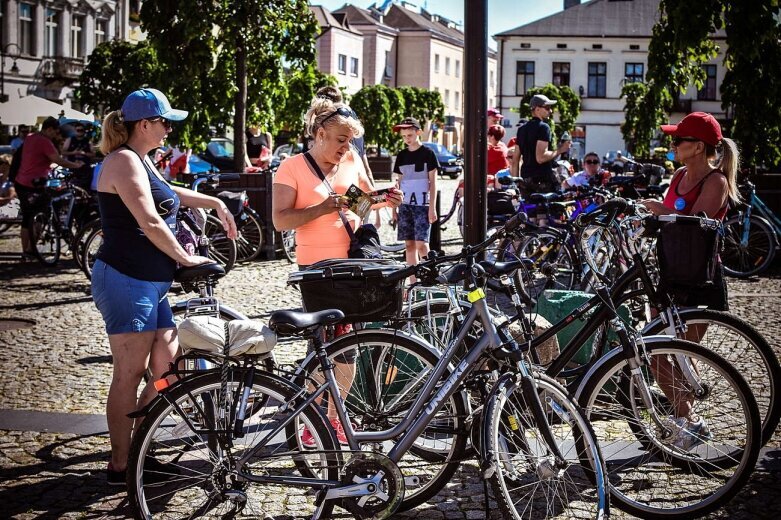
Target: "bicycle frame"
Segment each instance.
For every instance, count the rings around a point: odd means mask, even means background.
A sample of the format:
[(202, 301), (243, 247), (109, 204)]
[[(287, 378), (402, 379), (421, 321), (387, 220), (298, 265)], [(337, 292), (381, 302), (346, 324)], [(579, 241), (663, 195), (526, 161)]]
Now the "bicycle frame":
[(743, 233), (741, 239), (741, 245), (746, 246), (748, 242), (750, 227), (750, 217), (755, 210), (759, 217), (763, 218), (769, 223), (775, 234), (775, 247), (779, 249), (779, 244), (778, 235), (781, 234), (781, 218), (777, 217), (756, 194), (752, 187), (750, 201), (746, 209), (743, 213)]

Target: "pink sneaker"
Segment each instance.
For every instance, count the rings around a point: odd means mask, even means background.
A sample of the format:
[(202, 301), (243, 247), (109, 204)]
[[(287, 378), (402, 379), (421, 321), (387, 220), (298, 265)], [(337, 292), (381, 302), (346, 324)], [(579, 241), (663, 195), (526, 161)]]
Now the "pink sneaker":
[[(342, 445), (346, 446), (349, 444), (344, 430), (343, 426), (338, 418), (336, 419), (331, 419), (331, 424), (335, 430), (338, 442)], [(353, 430), (356, 430), (356, 425), (353, 423)]]
[(308, 427), (304, 426), (303, 430), (300, 436), (300, 440), (302, 445), (306, 448), (312, 449), (316, 447), (316, 442)]

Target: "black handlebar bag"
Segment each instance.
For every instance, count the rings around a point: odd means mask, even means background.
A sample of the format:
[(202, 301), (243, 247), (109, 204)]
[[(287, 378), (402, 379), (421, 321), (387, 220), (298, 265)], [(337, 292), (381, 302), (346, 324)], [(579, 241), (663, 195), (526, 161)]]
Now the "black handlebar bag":
[(662, 226), (657, 239), (657, 256), (662, 285), (668, 289), (688, 289), (708, 287), (712, 286), (720, 260), (719, 253), (721, 246), (721, 229), (694, 222), (671, 222)]

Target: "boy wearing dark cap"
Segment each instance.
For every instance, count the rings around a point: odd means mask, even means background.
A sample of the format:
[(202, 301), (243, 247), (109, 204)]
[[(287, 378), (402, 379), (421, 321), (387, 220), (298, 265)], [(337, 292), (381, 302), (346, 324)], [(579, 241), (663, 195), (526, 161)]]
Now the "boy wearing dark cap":
[(404, 194), (404, 201), (397, 211), (398, 239), (406, 242), (406, 260), (409, 265), (413, 265), (428, 254), (431, 224), (436, 221), (436, 177), (439, 166), (436, 156), (433, 151), (422, 145), (420, 140), (421, 126), (415, 118), (408, 117), (393, 127), (394, 131), (399, 132), (407, 147), (397, 155), (393, 171), (398, 175), (399, 186)]

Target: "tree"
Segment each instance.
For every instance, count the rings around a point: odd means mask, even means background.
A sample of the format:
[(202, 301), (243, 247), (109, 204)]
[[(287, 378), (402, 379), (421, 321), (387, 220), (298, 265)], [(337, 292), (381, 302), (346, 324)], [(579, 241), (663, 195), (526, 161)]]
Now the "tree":
[(190, 116), (180, 130), (178, 141), (186, 145), (206, 141), (212, 126), (221, 131), (231, 124), (237, 138), (235, 144), (235, 168), (241, 172), (245, 150), (243, 134), (248, 120), (274, 133), (278, 128), (277, 112), (283, 110), (287, 95), (285, 68), (291, 72), (304, 69), (315, 59), (314, 40), (319, 28), (306, 0), (267, 0), (261, 3), (254, 0), (168, 0), (144, 2), (141, 11), (142, 30), (146, 31), (151, 45), (156, 49), (162, 72), (161, 86), (175, 105), (190, 110)]
[(303, 116), (310, 105), (312, 99), (319, 88), (326, 86), (338, 86), (338, 81), (334, 76), (321, 73), (315, 68), (313, 63), (301, 70), (292, 72), (287, 78), (287, 94), (283, 108), (278, 113), (277, 123), (278, 128), (285, 129), (292, 138), (296, 136), (303, 136), (304, 130), (304, 123)]
[(553, 137), (553, 146), (555, 146), (559, 138), (565, 131), (571, 134), (574, 130), (576, 121), (580, 113), (580, 99), (576, 93), (568, 86), (558, 86), (551, 83), (541, 87), (533, 87), (527, 90), (520, 102), (519, 111), (522, 118), (531, 118), (531, 109), (529, 104), (533, 95), (542, 94), (557, 102), (554, 106), (554, 112), (559, 112), (558, 123), (551, 118), (549, 123)]
[[(701, 89), (705, 78), (702, 65), (716, 57), (718, 49), (711, 36), (719, 30), (725, 30), (727, 46), (723, 64), (726, 70), (721, 86), (722, 108), (733, 116), (725, 129), (740, 145), (745, 162), (773, 164), (781, 161), (781, 86), (777, 80), (781, 74), (781, 7), (777, 0), (757, 0), (750, 2), (735, 2), (727, 0), (660, 0), (660, 18), (654, 28), (651, 42), (649, 46), (648, 69), (649, 89), (643, 104), (649, 108), (652, 102), (669, 110), (673, 99), (691, 85)], [(665, 120), (661, 117), (641, 123), (654, 129)]]
[(81, 105), (102, 117), (110, 111), (121, 108), (124, 99), (129, 93), (142, 87), (158, 84), (158, 64), (155, 50), (145, 42), (134, 44), (120, 40), (111, 40), (97, 46), (91, 54), (87, 65), (80, 76), (79, 85), (75, 91), (75, 97)]
[(648, 84), (640, 82), (626, 83), (622, 88), (621, 97), (625, 99), (625, 120), (621, 127), (623, 138), (630, 152), (641, 157), (650, 157), (650, 142), (654, 136), (659, 123), (665, 117), (666, 111), (665, 107), (669, 106), (671, 102), (669, 95), (666, 91), (656, 91)]

